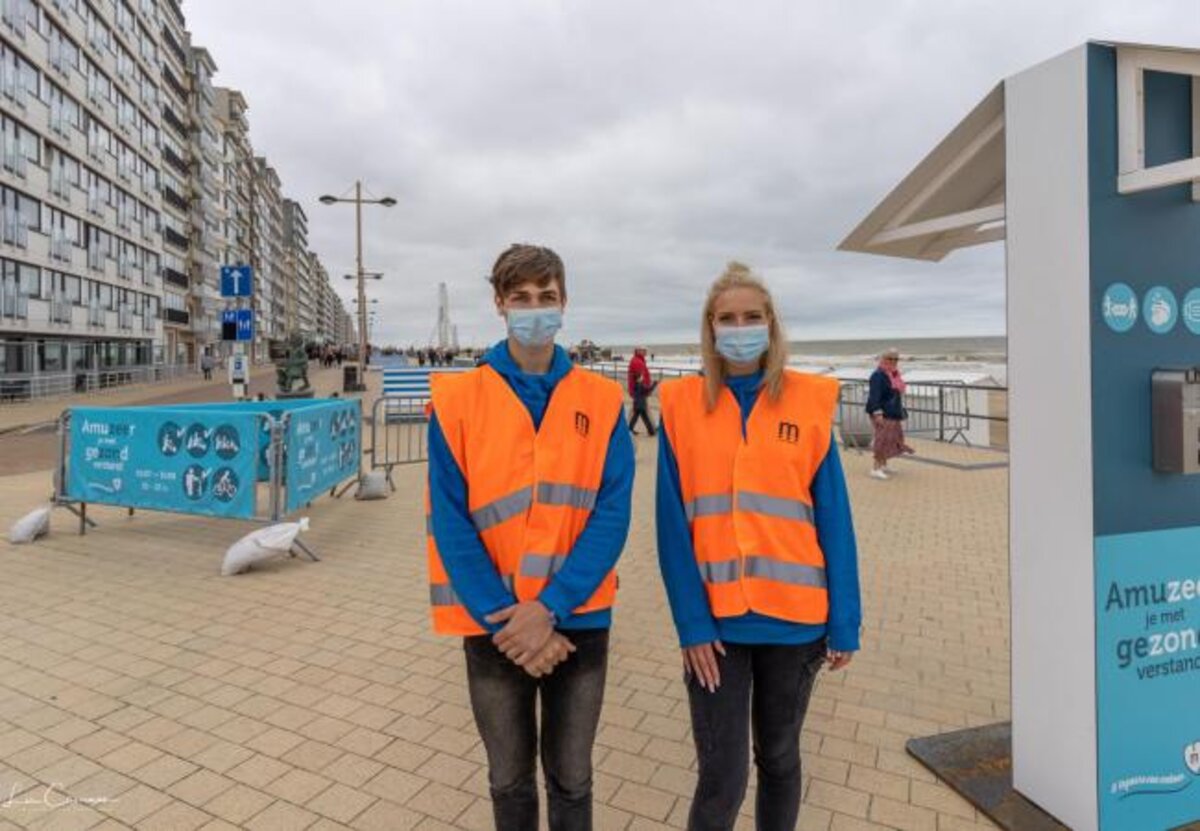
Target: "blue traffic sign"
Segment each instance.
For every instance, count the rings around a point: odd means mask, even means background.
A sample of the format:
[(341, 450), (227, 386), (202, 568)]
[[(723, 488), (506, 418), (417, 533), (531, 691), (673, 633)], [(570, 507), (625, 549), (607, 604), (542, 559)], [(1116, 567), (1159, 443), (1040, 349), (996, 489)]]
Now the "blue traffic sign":
[(224, 309), (222, 313), (221, 321), (222, 325), (222, 340), (254, 341), (254, 314), (252, 309)]
[(239, 309), (237, 312), (237, 341), (252, 341), (254, 338), (254, 314), (252, 309)]
[(222, 297), (250, 297), (253, 292), (253, 274), (251, 266), (245, 265), (238, 266), (222, 266), (220, 277), (220, 292)]

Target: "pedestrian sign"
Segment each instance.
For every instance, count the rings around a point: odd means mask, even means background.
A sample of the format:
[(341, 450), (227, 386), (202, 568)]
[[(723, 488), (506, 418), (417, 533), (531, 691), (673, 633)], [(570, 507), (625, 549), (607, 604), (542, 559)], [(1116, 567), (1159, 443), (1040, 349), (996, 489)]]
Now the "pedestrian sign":
[(227, 309), (222, 311), (222, 340), (229, 341), (252, 341), (254, 337), (254, 315), (252, 309)]
[(248, 297), (252, 295), (253, 275), (251, 266), (244, 265), (236, 266), (222, 266), (220, 276), (220, 292), (222, 297)]

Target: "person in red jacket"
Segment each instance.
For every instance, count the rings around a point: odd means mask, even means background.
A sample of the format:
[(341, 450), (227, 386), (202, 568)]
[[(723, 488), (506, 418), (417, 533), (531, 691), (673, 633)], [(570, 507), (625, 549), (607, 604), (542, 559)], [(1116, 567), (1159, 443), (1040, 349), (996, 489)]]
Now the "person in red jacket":
[(629, 423), (630, 431), (636, 435), (637, 431), (635, 427), (638, 417), (642, 419), (650, 436), (655, 436), (655, 431), (648, 410), (648, 398), (656, 385), (652, 380), (645, 357), (647, 351), (645, 347), (636, 347), (628, 368), (628, 387), (632, 400), (632, 410)]

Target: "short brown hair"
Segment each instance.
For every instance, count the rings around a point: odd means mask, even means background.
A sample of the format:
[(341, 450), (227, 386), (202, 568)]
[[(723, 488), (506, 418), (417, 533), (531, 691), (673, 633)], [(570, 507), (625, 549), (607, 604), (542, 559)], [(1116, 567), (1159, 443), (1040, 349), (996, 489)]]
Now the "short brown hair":
[(499, 255), (493, 267), (490, 281), (497, 296), (502, 298), (515, 286), (532, 280), (540, 287), (545, 287), (552, 281), (556, 282), (562, 296), (566, 297), (565, 280), (565, 270), (561, 258), (552, 250), (546, 247), (524, 244), (513, 244)]

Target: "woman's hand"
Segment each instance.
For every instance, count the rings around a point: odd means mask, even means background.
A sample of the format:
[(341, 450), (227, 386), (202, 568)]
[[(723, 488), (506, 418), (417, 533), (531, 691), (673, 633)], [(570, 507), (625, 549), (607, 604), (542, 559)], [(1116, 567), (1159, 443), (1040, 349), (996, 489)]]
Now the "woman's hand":
[(724, 657), (726, 653), (721, 641), (717, 640), (712, 642), (682, 648), (682, 654), (685, 674), (696, 678), (701, 687), (706, 689), (710, 692), (715, 692), (720, 684), (720, 673), (717, 658), (717, 653)]
[(836, 671), (846, 666), (850, 663), (854, 656), (854, 652), (845, 652), (828, 649), (825, 657), (828, 667), (831, 671)]

